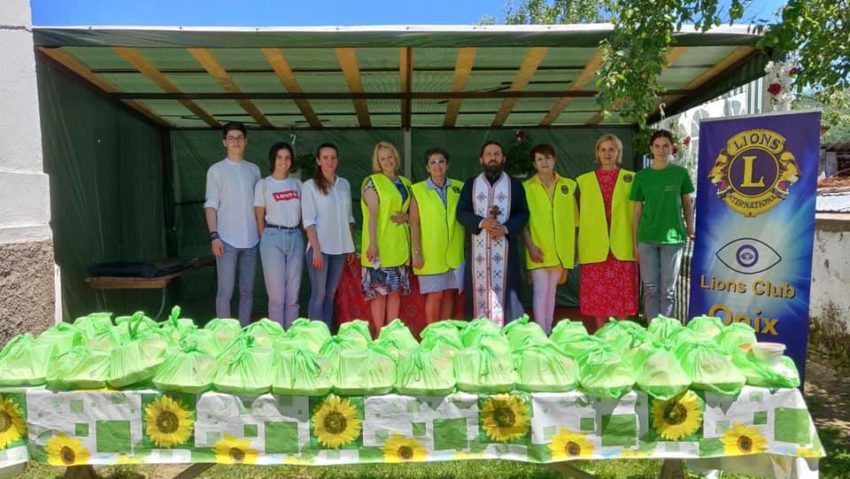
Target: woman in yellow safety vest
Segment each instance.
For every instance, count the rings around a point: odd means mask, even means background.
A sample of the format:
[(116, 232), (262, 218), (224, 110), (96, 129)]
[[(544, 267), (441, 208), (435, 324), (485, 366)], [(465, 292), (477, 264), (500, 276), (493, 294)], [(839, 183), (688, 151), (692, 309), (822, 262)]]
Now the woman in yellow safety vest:
[(531, 151), (533, 165), (537, 173), (523, 183), (530, 213), (528, 224), (522, 232), (526, 246), (526, 264), (531, 276), (533, 288), (533, 309), (534, 319), (546, 333), (550, 333), (553, 325), (556, 293), (557, 285), (566, 281), (568, 270), (574, 268), (578, 212), (575, 198), (576, 184), (574, 180), (560, 176), (555, 171), (556, 158), (554, 148), (547, 144), (538, 144)]
[(365, 299), (369, 301), (373, 332), (377, 336), (380, 330), (388, 321), (399, 317), (401, 296), (410, 292), (408, 264), (410, 255), (408, 212), (411, 196), (410, 192), (411, 182), (397, 173), (400, 162), (398, 150), (390, 143), (381, 141), (374, 147), (372, 161), (372, 174), (364, 179), (361, 190), (361, 204), (363, 216), (363, 226), (361, 248), (362, 279), (361, 286)]
[(413, 196), (410, 207), (410, 219), (413, 269), (418, 279), (420, 292), (425, 295), (425, 317), (427, 325), (439, 320), (451, 318), (454, 308), (456, 292), (462, 288), (462, 267), (464, 251), (464, 230), (457, 220), (455, 214), (463, 182), (447, 177), (450, 158), (445, 150), (438, 148), (431, 148), (425, 155), (426, 167), (429, 177), (425, 180), (412, 185)]
[(578, 257), (581, 265), (580, 284), (580, 312), (595, 319), (594, 330), (602, 326), (608, 317), (623, 318), (637, 314), (638, 292), (638, 278), (632, 234), (632, 217), (634, 209), (629, 197), (635, 177), (634, 172), (619, 168), (622, 158), (622, 143), (615, 135), (604, 134), (596, 141), (596, 154), (597, 168), (578, 177), (580, 219), (579, 226)]

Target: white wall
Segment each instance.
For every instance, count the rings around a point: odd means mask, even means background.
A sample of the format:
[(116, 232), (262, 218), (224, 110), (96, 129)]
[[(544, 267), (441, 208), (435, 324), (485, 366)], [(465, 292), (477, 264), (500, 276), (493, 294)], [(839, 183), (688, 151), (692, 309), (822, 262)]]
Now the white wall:
[(821, 317), (832, 307), (830, 303), (838, 308), (837, 314), (850, 328), (850, 247), (850, 214), (818, 214), (813, 255), (811, 295), (810, 302), (810, 316)]
[(0, 168), (0, 244), (13, 242), (47, 240), (52, 238), (49, 222), (50, 218), (49, 183), (47, 175), (43, 173), (41, 139), (34, 54), (29, 0), (1, 0), (0, 5), (0, 76)]

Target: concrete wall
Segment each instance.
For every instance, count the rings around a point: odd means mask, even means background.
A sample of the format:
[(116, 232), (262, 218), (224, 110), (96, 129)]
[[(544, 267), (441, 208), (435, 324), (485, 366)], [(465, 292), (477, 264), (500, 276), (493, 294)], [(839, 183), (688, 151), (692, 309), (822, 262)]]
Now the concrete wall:
[(850, 330), (850, 247), (850, 214), (843, 213), (831, 214), (821, 213), (816, 216), (816, 229), (813, 256), (811, 297), (810, 302), (810, 315), (817, 318), (831, 317), (844, 322)]
[(28, 0), (3, 0), (0, 4), (0, 46), (0, 89), (3, 93), (0, 97), (0, 344), (4, 344), (11, 335), (27, 331), (38, 332), (54, 324), (54, 268), (52, 238), (50, 226), (50, 201), (48, 176), (43, 172), (41, 138), (30, 6)]

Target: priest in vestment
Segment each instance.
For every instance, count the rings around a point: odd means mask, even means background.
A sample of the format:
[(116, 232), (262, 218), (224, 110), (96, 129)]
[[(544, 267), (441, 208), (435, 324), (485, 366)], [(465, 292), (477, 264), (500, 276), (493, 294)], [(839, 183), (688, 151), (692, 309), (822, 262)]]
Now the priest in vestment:
[(506, 158), (501, 145), (495, 141), (487, 141), (481, 149), (479, 160), (483, 170), (481, 174), (467, 180), (464, 184), (456, 211), (457, 219), (466, 229), (466, 264), (464, 274), (465, 312), (468, 318), (486, 317), (501, 326), (522, 315), (524, 311), (520, 302), (522, 279), (520, 275), (520, 262), (523, 258), (520, 247), (521, 234), (529, 219), (529, 211), (522, 182), (504, 172)]

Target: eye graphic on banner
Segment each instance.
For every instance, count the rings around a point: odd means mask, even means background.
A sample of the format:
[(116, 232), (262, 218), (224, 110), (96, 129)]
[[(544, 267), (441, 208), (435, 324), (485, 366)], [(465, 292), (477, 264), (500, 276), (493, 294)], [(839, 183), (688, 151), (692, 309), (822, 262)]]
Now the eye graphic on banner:
[(767, 212), (788, 196), (791, 186), (799, 180), (801, 173), (793, 154), (785, 149), (786, 138), (774, 131), (763, 129), (751, 129), (739, 133), (728, 140), (726, 147), (716, 158), (707, 178), (716, 188), (717, 197), (721, 199), (733, 210), (747, 217), (752, 217)]
[(743, 274), (754, 274), (763, 272), (773, 267), (781, 262), (782, 258), (776, 250), (766, 243), (760, 240), (753, 238), (740, 238), (726, 244), (716, 251), (715, 256), (728, 268), (736, 272)]

